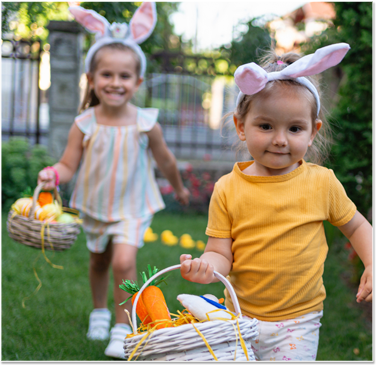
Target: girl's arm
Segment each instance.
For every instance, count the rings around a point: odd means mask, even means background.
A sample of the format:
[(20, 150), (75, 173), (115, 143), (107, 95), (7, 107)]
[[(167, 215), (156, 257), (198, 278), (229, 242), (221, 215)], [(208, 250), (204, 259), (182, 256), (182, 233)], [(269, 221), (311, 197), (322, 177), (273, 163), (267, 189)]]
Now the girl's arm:
[(176, 193), (176, 198), (182, 205), (187, 205), (189, 201), (189, 191), (183, 185), (180, 174), (177, 168), (176, 160), (174, 156), (168, 148), (165, 142), (163, 135), (162, 129), (159, 123), (156, 123), (154, 127), (148, 132), (146, 132), (149, 138), (149, 146), (151, 149), (154, 158), (159, 168), (170, 183), (174, 189)]
[[(69, 132), (67, 145), (63, 154), (59, 162), (52, 166), (57, 170), (60, 179), (60, 183), (65, 183), (70, 181), (77, 169), (79, 165), (82, 156), (83, 150), (82, 142), (84, 135), (74, 122)], [(53, 170), (49, 169), (47, 170), (41, 170), (38, 175), (38, 185), (42, 182), (46, 182), (44, 189), (49, 190), (55, 188), (55, 174)]]
[(208, 284), (219, 280), (214, 276), (213, 271), (216, 271), (226, 277), (231, 269), (233, 261), (233, 256), (231, 248), (232, 246), (232, 238), (219, 238), (209, 237), (204, 254), (199, 258), (191, 260), (192, 256), (188, 254), (184, 254), (180, 256), (181, 267), (180, 271), (183, 278), (190, 281), (204, 284)]
[(341, 231), (349, 240), (354, 249), (362, 261), (365, 267), (365, 269), (361, 279), (357, 295), (357, 302), (359, 303), (364, 300), (368, 302), (372, 301), (372, 225), (357, 211), (352, 219), (345, 225), (338, 227)]

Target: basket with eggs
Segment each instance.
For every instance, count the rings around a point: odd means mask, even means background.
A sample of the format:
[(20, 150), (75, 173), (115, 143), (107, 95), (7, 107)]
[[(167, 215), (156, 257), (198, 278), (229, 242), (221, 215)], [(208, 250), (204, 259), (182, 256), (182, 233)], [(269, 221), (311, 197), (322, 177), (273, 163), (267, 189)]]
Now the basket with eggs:
[(44, 183), (37, 185), (34, 191), (33, 197), (21, 198), (16, 201), (12, 206), (9, 212), (7, 220), (7, 228), (9, 236), (15, 241), (28, 246), (41, 249), (61, 251), (68, 249), (72, 246), (80, 232), (80, 221), (77, 211), (63, 207), (61, 198), (56, 187), (52, 193), (42, 191)]

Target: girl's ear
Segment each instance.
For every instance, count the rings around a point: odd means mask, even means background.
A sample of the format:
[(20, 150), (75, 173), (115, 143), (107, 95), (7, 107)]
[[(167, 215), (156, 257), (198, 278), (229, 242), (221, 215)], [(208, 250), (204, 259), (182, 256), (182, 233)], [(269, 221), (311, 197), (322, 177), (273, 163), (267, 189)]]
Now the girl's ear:
[(322, 125), (322, 121), (318, 119), (316, 119), (315, 124), (315, 128), (313, 128), (312, 133), (308, 146), (311, 147), (314, 139), (318, 131), (321, 129)]
[(136, 11), (133, 16), (130, 22), (130, 30), (133, 38), (138, 45), (148, 38), (153, 31), (156, 25), (157, 17), (156, 6), (154, 2), (144, 2)]
[(235, 126), (238, 136), (241, 141), (245, 141), (246, 140), (245, 138), (244, 127), (244, 123), (238, 119), (234, 114), (233, 117), (233, 118)]
[(321, 129), (322, 125), (323, 124), (321, 120), (317, 119), (315, 122), (316, 124), (316, 128), (317, 132)]
[(144, 81), (143, 77), (139, 77), (138, 81), (137, 82), (137, 87), (139, 87), (142, 83)]
[(87, 81), (88, 85), (92, 88), (94, 88), (94, 82), (92, 74), (89, 71), (86, 75), (87, 77)]

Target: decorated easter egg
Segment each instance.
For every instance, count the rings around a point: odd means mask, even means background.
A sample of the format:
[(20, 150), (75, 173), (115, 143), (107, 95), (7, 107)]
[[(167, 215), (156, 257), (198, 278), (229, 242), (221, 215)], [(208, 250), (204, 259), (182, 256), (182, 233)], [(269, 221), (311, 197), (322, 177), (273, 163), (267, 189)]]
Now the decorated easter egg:
[(75, 221), (73, 216), (70, 214), (67, 213), (63, 213), (57, 217), (56, 220), (59, 223), (73, 223)]
[(33, 200), (30, 198), (21, 198), (17, 200), (13, 203), (13, 204), (11, 208), (13, 210), (18, 214), (21, 214), (22, 209), (25, 205), (30, 203)]
[(56, 204), (55, 204), (51, 203), (53, 204), (48, 204), (44, 205), (41, 209), (43, 210), (39, 213), (38, 219), (43, 221), (44, 220), (48, 219), (53, 218), (53, 219), (61, 215), (62, 212), (61, 211), (60, 207)]

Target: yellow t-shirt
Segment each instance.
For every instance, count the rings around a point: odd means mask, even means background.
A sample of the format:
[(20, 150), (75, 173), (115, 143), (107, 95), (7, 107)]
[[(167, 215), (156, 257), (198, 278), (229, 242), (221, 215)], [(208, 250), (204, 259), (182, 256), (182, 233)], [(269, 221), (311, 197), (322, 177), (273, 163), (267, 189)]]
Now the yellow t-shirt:
[[(210, 201), (208, 225), (206, 231), (207, 236), (222, 238), (232, 238), (233, 265), (228, 277), (236, 293), (243, 314), (263, 321), (276, 321), (294, 318), (309, 312), (323, 309), (323, 301), (326, 296), (322, 278), (328, 248), (322, 222), (326, 220), (335, 226), (341, 226), (350, 221), (356, 212), (356, 206), (347, 196), (345, 190), (332, 171), (320, 166), (302, 161), (300, 166), (288, 174), (277, 176), (246, 176), (242, 171), (254, 161), (235, 163), (232, 172), (220, 178), (216, 184)], [(234, 309), (229, 293), (225, 289), (226, 305), (230, 310)]]

